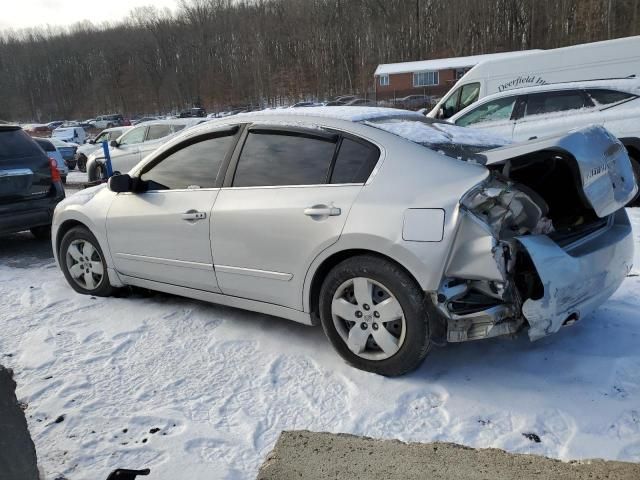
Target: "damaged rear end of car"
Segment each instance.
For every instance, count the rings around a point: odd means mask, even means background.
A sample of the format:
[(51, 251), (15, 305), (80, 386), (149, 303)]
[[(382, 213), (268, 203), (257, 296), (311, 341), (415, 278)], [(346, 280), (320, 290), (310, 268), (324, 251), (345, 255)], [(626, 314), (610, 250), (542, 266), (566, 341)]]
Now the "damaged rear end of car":
[(439, 290), (433, 294), (433, 302), (447, 325), (447, 341), (458, 342), (514, 334), (527, 327), (530, 340), (537, 340), (583, 318), (609, 298), (622, 282), (632, 267), (633, 247), (631, 227), (624, 207), (636, 194), (637, 188), (630, 161), (622, 144), (603, 128), (595, 126), (559, 136), (483, 152), (480, 160), (490, 171), (489, 177), (463, 196), (459, 205), (457, 229)]

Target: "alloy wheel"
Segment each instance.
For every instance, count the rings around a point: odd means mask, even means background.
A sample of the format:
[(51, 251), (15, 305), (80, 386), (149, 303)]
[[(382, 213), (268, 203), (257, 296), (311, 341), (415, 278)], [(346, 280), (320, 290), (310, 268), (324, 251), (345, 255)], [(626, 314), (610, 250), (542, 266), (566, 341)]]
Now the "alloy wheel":
[(370, 360), (384, 360), (395, 355), (402, 346), (406, 336), (406, 322), (403, 310), (398, 300), (384, 285), (371, 279), (363, 277), (355, 277), (344, 282), (339, 286), (334, 295), (331, 306), (331, 312), (335, 328), (342, 339), (351, 351), (362, 358)]
[(82, 288), (88, 290), (95, 290), (101, 284), (104, 274), (104, 270), (102, 260), (98, 250), (87, 240), (78, 239), (72, 241), (67, 249), (66, 256), (66, 266), (73, 280)]

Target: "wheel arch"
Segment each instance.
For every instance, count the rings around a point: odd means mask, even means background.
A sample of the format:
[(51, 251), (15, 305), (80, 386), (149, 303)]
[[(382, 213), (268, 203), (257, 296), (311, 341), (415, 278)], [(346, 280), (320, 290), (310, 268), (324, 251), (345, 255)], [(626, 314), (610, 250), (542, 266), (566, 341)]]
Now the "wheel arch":
[(330, 271), (341, 262), (354, 256), (367, 255), (377, 257), (395, 264), (409, 275), (420, 289), (420, 284), (415, 275), (401, 263), (390, 256), (374, 250), (358, 248), (350, 248), (348, 249), (340, 250), (332, 253), (322, 260), (311, 274), (311, 270), (308, 275), (312, 280), (304, 285), (308, 285), (308, 290), (305, 288), (304, 308), (310, 312), (310, 318), (313, 325), (319, 325), (319, 293), (324, 280)]

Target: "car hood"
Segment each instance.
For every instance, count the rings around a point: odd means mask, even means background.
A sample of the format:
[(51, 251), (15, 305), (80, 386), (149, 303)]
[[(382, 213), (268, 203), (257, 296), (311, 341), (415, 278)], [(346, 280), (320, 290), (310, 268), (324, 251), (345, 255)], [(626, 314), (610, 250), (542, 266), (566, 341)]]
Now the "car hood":
[(507, 169), (509, 163), (534, 152), (555, 152), (574, 161), (585, 197), (599, 217), (603, 218), (622, 208), (634, 198), (638, 190), (631, 163), (625, 148), (610, 132), (601, 126), (594, 125), (564, 134), (557, 135), (486, 151), (476, 155), (475, 160), (488, 167), (504, 165)]
[(83, 155), (88, 156), (99, 148), (101, 148), (101, 144), (92, 144), (89, 143), (82, 145), (77, 148), (77, 152), (80, 153), (85, 154)]

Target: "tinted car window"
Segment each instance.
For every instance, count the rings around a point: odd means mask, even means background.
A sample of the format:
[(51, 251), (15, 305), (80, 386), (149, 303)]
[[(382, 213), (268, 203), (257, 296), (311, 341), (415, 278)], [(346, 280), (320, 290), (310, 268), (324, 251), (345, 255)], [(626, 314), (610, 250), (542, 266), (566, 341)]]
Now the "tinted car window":
[(56, 151), (56, 148), (50, 141), (42, 139), (37, 139), (36, 141), (42, 149), (46, 152), (51, 152)]
[(367, 180), (376, 164), (379, 157), (379, 151), (375, 146), (358, 142), (347, 138), (343, 138), (332, 174), (330, 183), (334, 184), (339, 183), (363, 183)]
[(43, 155), (39, 147), (33, 139), (23, 131), (19, 129), (14, 130), (0, 130), (0, 159), (28, 157), (34, 155)]
[(599, 89), (591, 89), (587, 91), (589, 95), (596, 104), (603, 105), (608, 105), (624, 101), (635, 97), (636, 96), (630, 93), (617, 91), (613, 90)]
[(141, 175), (141, 180), (149, 182), (148, 188), (152, 190), (198, 188), (213, 188), (221, 165), (233, 142), (234, 136), (228, 135), (220, 137), (212, 138), (193, 143), (169, 155), (149, 170)]
[(460, 126), (467, 126), (477, 123), (495, 121), (506, 120), (510, 119), (517, 96), (513, 96), (488, 102), (478, 106), (474, 109), (466, 114), (460, 117), (455, 123)]
[(146, 139), (148, 141), (157, 139), (162, 138), (172, 133), (171, 125), (165, 124), (163, 125), (153, 125), (149, 126)]
[(124, 135), (120, 141), (120, 145), (135, 144), (142, 143), (144, 139), (145, 133), (147, 127), (146, 126), (138, 128), (135, 128)]
[(580, 109), (587, 106), (585, 97), (581, 91), (568, 91), (564, 92), (551, 92), (528, 95), (525, 116), (531, 115), (542, 114)]
[(328, 171), (331, 164), (335, 148), (335, 142), (319, 138), (287, 134), (254, 132), (250, 132), (246, 140), (240, 157), (234, 179), (233, 186), (240, 187), (257, 186), (292, 185), (312, 185), (326, 183)]

